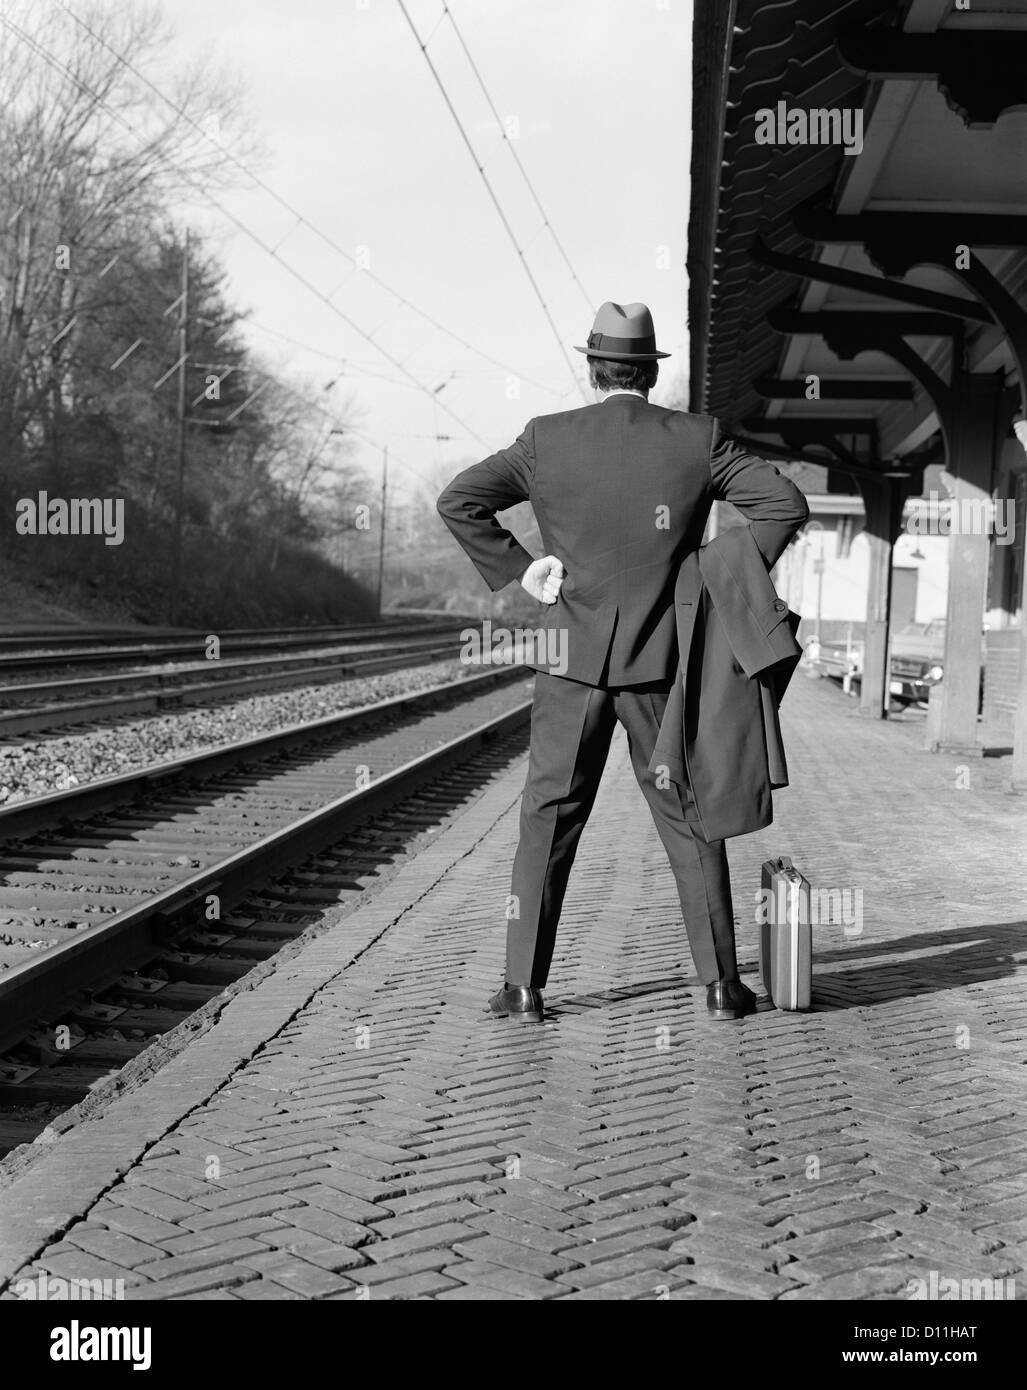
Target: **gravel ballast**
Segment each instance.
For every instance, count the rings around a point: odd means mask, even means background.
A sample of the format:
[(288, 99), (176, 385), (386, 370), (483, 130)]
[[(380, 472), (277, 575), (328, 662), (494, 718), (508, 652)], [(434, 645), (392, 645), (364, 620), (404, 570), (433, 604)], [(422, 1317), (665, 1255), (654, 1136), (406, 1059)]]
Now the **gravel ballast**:
[(235, 742), (297, 724), (480, 674), (481, 668), (455, 659), (383, 673), (212, 703), (178, 711), (144, 716), (47, 736), (33, 735), (13, 740), (0, 749), (0, 804), (9, 804)]

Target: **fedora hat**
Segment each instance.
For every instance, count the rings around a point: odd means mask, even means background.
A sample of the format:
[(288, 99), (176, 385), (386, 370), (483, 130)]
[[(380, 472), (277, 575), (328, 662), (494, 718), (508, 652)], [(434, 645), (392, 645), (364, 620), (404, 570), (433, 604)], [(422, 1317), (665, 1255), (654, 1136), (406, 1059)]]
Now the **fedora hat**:
[(600, 359), (627, 361), (651, 361), (667, 357), (671, 354), (656, 349), (653, 319), (648, 307), (640, 302), (622, 305), (607, 301), (602, 304), (597, 312), (587, 346), (574, 345), (578, 351)]

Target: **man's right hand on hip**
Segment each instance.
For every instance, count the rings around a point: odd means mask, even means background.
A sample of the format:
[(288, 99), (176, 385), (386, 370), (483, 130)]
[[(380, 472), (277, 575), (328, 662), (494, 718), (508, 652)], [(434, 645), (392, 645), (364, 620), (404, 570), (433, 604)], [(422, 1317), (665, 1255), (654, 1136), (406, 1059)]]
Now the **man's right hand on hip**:
[(534, 599), (547, 604), (556, 602), (565, 574), (564, 566), (556, 557), (549, 555), (533, 561), (519, 581), (524, 588)]

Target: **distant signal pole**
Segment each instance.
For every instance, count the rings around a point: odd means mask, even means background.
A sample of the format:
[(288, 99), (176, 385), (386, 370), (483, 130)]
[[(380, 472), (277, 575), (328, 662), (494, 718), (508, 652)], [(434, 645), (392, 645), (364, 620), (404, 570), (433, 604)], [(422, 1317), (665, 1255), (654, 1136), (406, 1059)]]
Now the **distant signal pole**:
[(382, 612), (386, 524), (388, 452), (387, 446), (383, 451), (383, 466), (381, 496), (381, 515), (377, 593), (377, 616), (381, 618)]
[(180, 616), (184, 497), (187, 428), (186, 415), (188, 339), (189, 258), (189, 231), (186, 227), (183, 250), (178, 325), (179, 367), (178, 390), (177, 484), (174, 528), (172, 578), (169, 608), (169, 621), (176, 622)]

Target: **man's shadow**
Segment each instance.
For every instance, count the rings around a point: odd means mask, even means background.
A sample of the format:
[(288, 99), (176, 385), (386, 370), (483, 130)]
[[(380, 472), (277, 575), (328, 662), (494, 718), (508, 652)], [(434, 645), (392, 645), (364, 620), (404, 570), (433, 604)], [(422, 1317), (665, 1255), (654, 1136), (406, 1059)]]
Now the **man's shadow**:
[[(890, 940), (835, 945), (841, 931), (831, 927), (831, 942), (818, 945), (817, 928), (813, 928), (813, 1012), (824, 1012), (860, 1008), (1014, 976), (1019, 966), (1014, 953), (1027, 951), (1027, 921), (1022, 921), (917, 933)], [(702, 987), (692, 974), (683, 974), (560, 997), (546, 1007), (547, 1018), (621, 1004), (627, 1000), (665, 993), (690, 993)], [(766, 991), (752, 979), (756, 966), (741, 965), (742, 978), (762, 997)], [(870, 957), (873, 963), (861, 965), (856, 962)]]
[[(820, 1011), (865, 1007), (898, 999), (911, 998), (1014, 976), (1019, 968), (1015, 953), (1027, 951), (1027, 920), (915, 933), (895, 940), (834, 945), (819, 950), (814, 928), (814, 1008)], [(848, 963), (866, 957), (874, 958), (873, 963), (857, 966)]]

